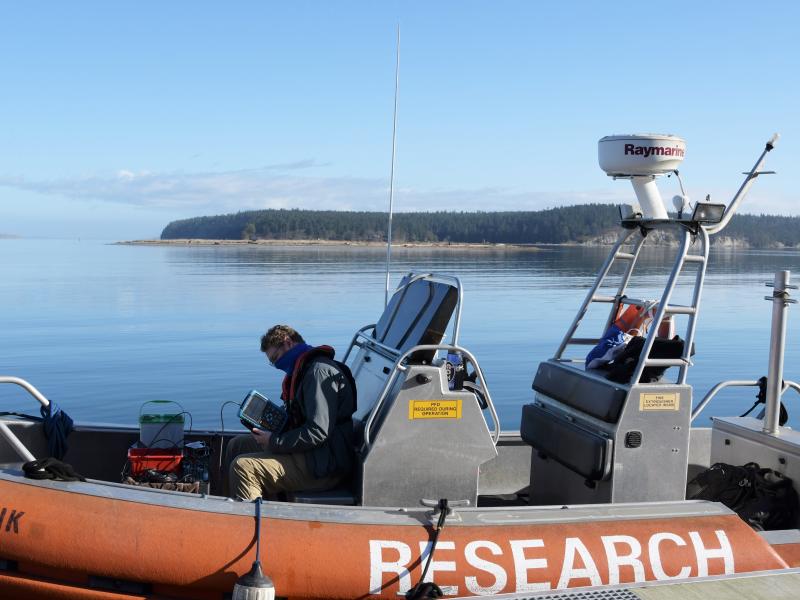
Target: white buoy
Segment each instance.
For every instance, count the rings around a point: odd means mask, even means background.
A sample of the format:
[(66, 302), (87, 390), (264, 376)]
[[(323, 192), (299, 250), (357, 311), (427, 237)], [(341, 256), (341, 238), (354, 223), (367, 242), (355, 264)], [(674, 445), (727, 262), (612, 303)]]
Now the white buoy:
[(259, 561), (257, 560), (253, 565), (250, 571), (238, 579), (234, 587), (232, 595), (232, 600), (275, 600), (275, 591), (272, 580), (268, 576), (264, 575)]
[(272, 579), (263, 573), (260, 561), (260, 536), (261, 514), (261, 497), (255, 499), (256, 509), (256, 558), (249, 572), (238, 579), (234, 587), (232, 595), (232, 600), (275, 600), (275, 591)]

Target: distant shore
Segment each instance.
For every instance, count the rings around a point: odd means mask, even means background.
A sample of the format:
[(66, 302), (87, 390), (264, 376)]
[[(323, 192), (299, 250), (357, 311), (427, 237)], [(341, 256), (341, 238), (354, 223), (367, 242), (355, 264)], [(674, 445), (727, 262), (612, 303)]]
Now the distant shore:
[[(190, 238), (192, 239), (146, 240), (115, 241), (114, 245), (157, 246), (294, 246), (298, 247), (319, 246), (335, 248), (386, 248), (386, 241), (358, 241), (307, 239), (273, 239), (241, 240), (237, 239), (221, 240)], [(459, 243), (437, 242), (393, 242), (392, 247), (396, 249), (407, 249), (455, 251), (465, 250), (502, 251), (510, 250), (534, 252), (556, 247), (608, 247), (613, 245), (618, 237), (614, 234), (606, 234), (581, 242), (516, 244), (510, 243)], [(735, 250), (743, 250), (753, 248), (745, 239), (721, 236), (714, 240), (713, 247), (718, 249)], [(653, 237), (659, 245), (676, 246), (677, 240), (657, 233)], [(776, 242), (768, 246), (754, 248), (778, 250), (798, 250), (800, 246), (784, 245)]]
[[(327, 240), (301, 240), (295, 239), (287, 240), (269, 239), (245, 240), (178, 239), (168, 240), (135, 240), (114, 242), (116, 245), (167, 246), (215, 246), (224, 245), (247, 246), (312, 246), (343, 247), (386, 248), (386, 242)], [(392, 247), (397, 248), (458, 250), (499, 250), (508, 249), (534, 251), (538, 251), (540, 244), (469, 243), (425, 242), (393, 242)]]

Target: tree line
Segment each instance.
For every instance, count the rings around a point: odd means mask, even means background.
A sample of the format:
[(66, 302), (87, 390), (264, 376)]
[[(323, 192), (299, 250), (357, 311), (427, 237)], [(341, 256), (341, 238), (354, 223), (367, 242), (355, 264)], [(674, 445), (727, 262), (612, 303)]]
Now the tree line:
[[(585, 204), (537, 211), (479, 212), (417, 212), (397, 213), (393, 214), (393, 240), (399, 243), (406, 242), (542, 244), (577, 243), (591, 241), (618, 229), (619, 215), (615, 205)], [(268, 209), (212, 216), (195, 217), (171, 222), (162, 230), (161, 239), (247, 239), (363, 241), (382, 241), (386, 239), (387, 213), (360, 211), (325, 211), (294, 209)], [(734, 216), (724, 235), (746, 241), (751, 247), (800, 246), (800, 217), (789, 217), (745, 214)]]
[[(610, 205), (591, 204), (538, 211), (502, 212), (407, 212), (393, 214), (393, 240), (399, 242), (505, 243), (560, 243), (588, 238), (613, 228), (618, 220), (617, 209)], [(214, 216), (198, 217), (170, 222), (161, 233), (161, 239), (201, 238), (206, 239), (298, 239), (356, 241), (382, 241), (386, 239), (387, 213), (359, 211), (323, 211), (292, 209), (269, 209)]]

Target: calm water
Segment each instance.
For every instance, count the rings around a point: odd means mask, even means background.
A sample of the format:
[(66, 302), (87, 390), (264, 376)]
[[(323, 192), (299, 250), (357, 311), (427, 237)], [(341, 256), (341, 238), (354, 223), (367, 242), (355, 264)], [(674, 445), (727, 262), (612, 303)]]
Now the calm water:
[[(312, 344), (329, 343), (343, 353), (357, 328), (376, 321), (383, 307), (384, 249), (299, 247), (134, 247), (82, 241), (0, 240), (3, 292), (0, 296), (0, 373), (25, 378), (64, 407), (75, 419), (136, 424), (141, 403), (154, 399), (176, 400), (192, 414), (195, 427), (218, 428), (222, 401), (241, 399), (250, 387), (278, 396), (280, 373), (268, 367), (257, 345), (265, 328), (277, 322), (293, 324)], [(517, 429), (521, 405), (532, 400), (531, 382), (538, 362), (552, 356), (605, 255), (606, 249), (560, 248), (537, 251), (468, 251), (394, 249), (393, 284), (408, 270), (429, 270), (460, 276), (465, 288), (461, 341), (481, 361), (504, 428)], [(727, 379), (755, 379), (766, 374), (771, 306), (763, 297), (777, 269), (792, 269), (800, 282), (800, 252), (722, 251), (712, 254), (696, 338), (697, 356), (688, 377), (699, 400), (715, 382)], [(638, 267), (645, 276), (635, 295), (654, 298), (670, 267), (663, 252), (655, 250), (641, 259)], [(789, 316), (785, 378), (800, 380), (800, 317), (795, 306)], [(750, 406), (755, 391), (749, 388), (716, 398), (707, 414), (738, 414)], [(0, 410), (36, 411), (35, 402), (14, 386), (0, 386)], [(786, 395), (792, 426), (800, 426), (800, 400), (792, 391)], [(595, 335), (604, 315), (590, 315), (582, 335)], [(235, 409), (227, 407), (224, 418), (228, 426), (235, 424)], [(686, 296), (688, 287), (683, 283), (678, 296)]]

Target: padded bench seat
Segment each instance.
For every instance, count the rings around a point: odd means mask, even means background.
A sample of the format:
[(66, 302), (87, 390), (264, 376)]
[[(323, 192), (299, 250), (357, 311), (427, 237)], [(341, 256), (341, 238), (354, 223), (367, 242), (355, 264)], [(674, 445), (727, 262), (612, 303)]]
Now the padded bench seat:
[(540, 363), (532, 386), (535, 391), (608, 423), (614, 423), (618, 421), (628, 393), (627, 387), (598, 377), (570, 366), (550, 361)]

